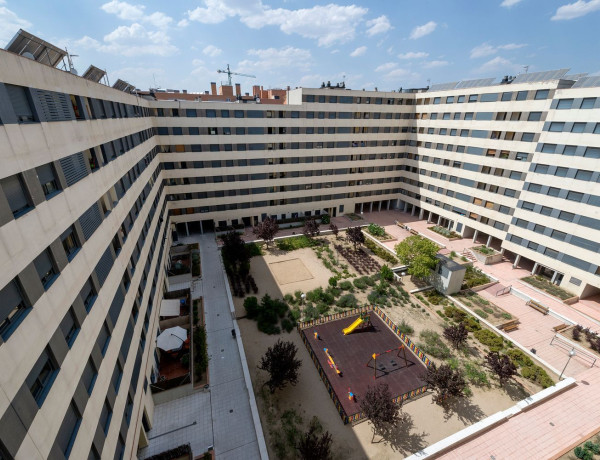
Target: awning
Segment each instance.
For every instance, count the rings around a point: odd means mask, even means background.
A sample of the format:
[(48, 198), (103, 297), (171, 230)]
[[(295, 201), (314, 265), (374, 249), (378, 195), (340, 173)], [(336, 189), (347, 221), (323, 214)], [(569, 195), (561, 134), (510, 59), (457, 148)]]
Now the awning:
[(187, 338), (187, 330), (181, 327), (177, 326), (176, 327), (165, 329), (157, 338), (157, 347), (165, 351), (177, 350), (181, 349), (184, 343)]
[(161, 302), (160, 316), (166, 317), (171, 316), (180, 316), (180, 299), (163, 299)]

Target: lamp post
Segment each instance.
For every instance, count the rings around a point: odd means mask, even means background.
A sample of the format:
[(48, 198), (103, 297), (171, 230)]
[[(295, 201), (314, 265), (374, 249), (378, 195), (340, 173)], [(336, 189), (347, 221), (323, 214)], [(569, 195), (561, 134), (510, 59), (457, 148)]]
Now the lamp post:
[(304, 304), (304, 302), (306, 295), (307, 294), (303, 293), (301, 295), (301, 302), (303, 306)]
[(570, 351), (569, 352), (569, 357), (566, 364), (561, 373), (559, 377), (559, 380), (561, 380), (563, 374), (572, 357), (576, 355), (576, 352), (574, 348)]

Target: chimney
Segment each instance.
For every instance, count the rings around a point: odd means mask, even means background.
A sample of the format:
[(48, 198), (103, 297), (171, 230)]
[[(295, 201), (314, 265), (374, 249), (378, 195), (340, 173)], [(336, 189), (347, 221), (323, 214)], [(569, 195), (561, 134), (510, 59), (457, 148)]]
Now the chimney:
[(240, 96), (241, 94), (241, 87), (239, 83), (236, 83), (235, 86), (235, 92), (236, 96)]
[(217, 91), (216, 82), (211, 82), (211, 94), (213, 95), (217, 95)]

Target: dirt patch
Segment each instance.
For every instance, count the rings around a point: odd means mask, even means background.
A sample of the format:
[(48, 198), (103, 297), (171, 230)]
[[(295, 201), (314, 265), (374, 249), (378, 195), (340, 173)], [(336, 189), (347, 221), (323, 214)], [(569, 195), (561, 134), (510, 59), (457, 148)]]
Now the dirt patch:
[(269, 263), (269, 267), (279, 285), (283, 285), (304, 281), (315, 278), (300, 259), (296, 258), (288, 260)]

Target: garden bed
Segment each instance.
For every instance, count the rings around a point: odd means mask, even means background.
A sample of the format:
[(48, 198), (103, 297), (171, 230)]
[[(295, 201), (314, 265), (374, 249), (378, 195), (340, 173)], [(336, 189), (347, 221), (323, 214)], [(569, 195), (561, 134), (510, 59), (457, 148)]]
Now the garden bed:
[(435, 225), (437, 226), (428, 227), (428, 230), (438, 234), (451, 241), (462, 239), (461, 235), (453, 231), (447, 229), (443, 227), (439, 226)]
[(465, 275), (463, 281), (462, 289), (469, 289), (495, 283), (487, 275), (480, 270), (470, 265), (466, 265), (466, 270)]
[(484, 245), (483, 245), (470, 248), (472, 253), (477, 260), (485, 265), (488, 265), (496, 263), (501, 262), (503, 255), (499, 252), (495, 250)]
[(577, 344), (588, 351), (590, 354), (600, 356), (600, 335), (580, 326), (576, 325), (563, 330), (558, 334)]
[(518, 319), (493, 303), (485, 299), (473, 291), (469, 290), (452, 295), (458, 300), (465, 305), (473, 310), (478, 316), (487, 320), (496, 327), (500, 326), (510, 321), (514, 321)]
[(552, 283), (544, 277), (537, 275), (533, 276), (528, 276), (520, 279), (524, 282), (551, 295), (552, 296), (557, 298), (564, 302), (568, 301), (576, 297), (571, 293), (560, 287)]

